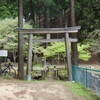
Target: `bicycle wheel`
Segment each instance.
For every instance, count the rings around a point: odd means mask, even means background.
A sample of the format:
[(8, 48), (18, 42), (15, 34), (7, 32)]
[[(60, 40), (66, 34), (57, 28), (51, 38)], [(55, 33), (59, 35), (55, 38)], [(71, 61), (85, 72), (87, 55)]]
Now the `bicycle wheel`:
[(11, 68), (10, 73), (11, 78), (12, 77), (16, 77), (16, 70), (13, 68)]
[(9, 71), (4, 71), (3, 75), (6, 76), (10, 76)]
[(2, 74), (2, 70), (0, 68), (0, 77)]

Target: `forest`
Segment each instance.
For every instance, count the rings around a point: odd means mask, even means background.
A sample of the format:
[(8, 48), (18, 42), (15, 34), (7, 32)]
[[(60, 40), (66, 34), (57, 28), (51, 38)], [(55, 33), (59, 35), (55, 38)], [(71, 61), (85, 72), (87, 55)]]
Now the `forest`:
[[(79, 59), (81, 59), (87, 61), (92, 55), (93, 54), (97, 55), (100, 59), (100, 1), (98, 0), (75, 0), (75, 4), (74, 9), (75, 7), (75, 13), (76, 25), (81, 26), (81, 30), (79, 31), (77, 35), (78, 37), (78, 41), (79, 55)], [(54, 28), (65, 27), (65, 23), (67, 22), (67, 25), (70, 26), (70, 13), (69, 0), (24, 0), (23, 3), (23, 9), (24, 13), (23, 20), (25, 24), (23, 25), (27, 28)], [(13, 53), (13, 57), (16, 61), (17, 55), (18, 37), (16, 29), (17, 25), (18, 15), (18, 0), (0, 0), (0, 35), (0, 49), (7, 49), (11, 52)], [(58, 53), (62, 53), (61, 58), (62, 58), (62, 55), (65, 55), (64, 52), (64, 44), (59, 43), (55, 43), (48, 46), (46, 50), (42, 44), (37, 44), (35, 43), (33, 47), (35, 53), (40, 53), (40, 51), (45, 52), (49, 52), (43, 55), (47, 57), (58, 55)], [(58, 34), (58, 35), (53, 34), (52, 36), (51, 34), (51, 38), (63, 38), (63, 36), (62, 34)], [(27, 49), (27, 42), (24, 46), (24, 55), (27, 56), (27, 52), (26, 47)], [(43, 37), (39, 36), (41, 37), (34, 36), (34, 38), (46, 38), (46, 36)], [(63, 49), (58, 50), (54, 50), (57, 48), (61, 47)], [(51, 53), (53, 52), (49, 50), (53, 50), (54, 52), (54, 54)], [(27, 37), (28, 36), (24, 37), (27, 38)]]

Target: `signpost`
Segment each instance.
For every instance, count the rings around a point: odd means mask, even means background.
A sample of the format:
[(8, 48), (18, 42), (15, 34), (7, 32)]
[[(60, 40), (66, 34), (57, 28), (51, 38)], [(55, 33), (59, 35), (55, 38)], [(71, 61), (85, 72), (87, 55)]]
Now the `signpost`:
[(8, 51), (6, 50), (0, 50), (0, 57), (7, 57), (8, 55)]
[(6, 60), (7, 55), (8, 57), (8, 51), (6, 50), (0, 50), (0, 57), (3, 57), (4, 59), (5, 62)]

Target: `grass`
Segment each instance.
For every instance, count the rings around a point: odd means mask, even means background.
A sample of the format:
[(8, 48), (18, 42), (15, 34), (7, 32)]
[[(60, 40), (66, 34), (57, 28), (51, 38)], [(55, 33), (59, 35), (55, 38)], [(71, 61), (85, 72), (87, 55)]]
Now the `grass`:
[(32, 68), (37, 67), (41, 67), (41, 65), (40, 64), (36, 64), (32, 66), (34, 67)]
[(68, 76), (68, 74), (66, 70), (65, 69), (63, 70), (59, 70), (59, 74), (64, 76)]
[(64, 83), (69, 87), (70, 91), (74, 94), (72, 95), (78, 95), (83, 97), (84, 99), (85, 100), (100, 100), (100, 97), (99, 97), (85, 88), (85, 87), (77, 83), (68, 82)]
[(3, 76), (3, 79), (10, 80), (14, 79), (13, 78), (9, 76)]
[(25, 80), (16, 80), (16, 82), (27, 83), (32, 83), (41, 82), (45, 82), (45, 80), (33, 80), (29, 81)]

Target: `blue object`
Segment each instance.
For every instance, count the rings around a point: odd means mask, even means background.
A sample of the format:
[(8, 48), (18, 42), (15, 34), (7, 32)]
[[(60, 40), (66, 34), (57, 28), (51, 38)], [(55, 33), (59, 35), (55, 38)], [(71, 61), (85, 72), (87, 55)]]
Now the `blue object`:
[(31, 81), (31, 75), (27, 75), (26, 78), (27, 81)]

